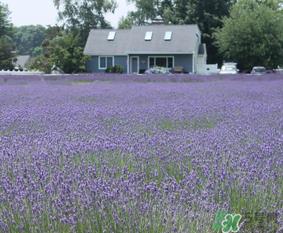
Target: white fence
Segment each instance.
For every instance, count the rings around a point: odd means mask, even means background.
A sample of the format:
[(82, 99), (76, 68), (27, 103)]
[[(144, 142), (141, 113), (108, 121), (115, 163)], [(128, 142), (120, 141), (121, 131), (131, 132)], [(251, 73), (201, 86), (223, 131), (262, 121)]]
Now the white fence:
[(38, 71), (8, 71), (0, 70), (0, 75), (42, 75), (45, 73)]

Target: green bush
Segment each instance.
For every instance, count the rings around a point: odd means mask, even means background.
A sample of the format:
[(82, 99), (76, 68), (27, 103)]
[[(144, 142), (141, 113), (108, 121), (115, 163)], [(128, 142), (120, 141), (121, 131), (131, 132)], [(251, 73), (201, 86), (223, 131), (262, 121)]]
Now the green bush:
[(108, 67), (105, 71), (107, 73), (118, 73), (122, 74), (123, 72), (123, 68), (121, 66), (117, 65), (116, 65), (112, 67)]

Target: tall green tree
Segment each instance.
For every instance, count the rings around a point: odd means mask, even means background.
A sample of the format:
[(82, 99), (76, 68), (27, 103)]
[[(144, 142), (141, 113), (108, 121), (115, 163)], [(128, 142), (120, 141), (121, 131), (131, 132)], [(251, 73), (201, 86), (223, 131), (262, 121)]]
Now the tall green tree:
[(258, 65), (262, 65), (270, 68), (274, 68), (278, 65), (283, 65), (283, 11), (279, 1), (268, 0), (264, 1), (250, 0), (239, 0), (232, 9), (230, 17), (226, 17), (224, 20), (224, 24), (223, 28), (218, 30), (215, 35), (217, 40), (217, 44), (221, 52), (225, 58), (237, 61), (241, 69), (251, 69), (251, 67)]
[(15, 27), (14, 30), (13, 40), (16, 47), (17, 53), (23, 55), (32, 55), (38, 47), (40, 47), (45, 37), (46, 28), (40, 25), (31, 25), (27, 26)]
[(110, 27), (109, 23), (105, 19), (105, 14), (109, 12), (114, 12), (116, 8), (116, 2), (113, 0), (79, 0), (81, 1), (73, 0), (53, 0), (55, 5), (59, 12), (59, 19), (64, 23), (64, 27), (68, 30), (79, 35), (80, 41), (81, 46), (84, 46), (90, 30), (94, 28), (108, 28)]
[(12, 40), (12, 25), (9, 20), (9, 16), (10, 12), (9, 13), (8, 7), (0, 2), (0, 70), (3, 69), (9, 69), (13, 68), (12, 61), (13, 56), (12, 52), (14, 48)]
[(118, 27), (120, 29), (130, 29), (134, 23), (134, 21), (133, 16), (132, 18), (129, 14), (127, 17), (122, 17), (119, 22)]
[(88, 56), (83, 55), (83, 47), (78, 46), (80, 38), (77, 35), (70, 32), (66, 32), (62, 30), (56, 33), (57, 27), (50, 27), (48, 31), (49, 33), (47, 37), (42, 44), (41, 51), (41, 55), (34, 58), (30, 66), (31, 69), (35, 69), (43, 71), (47, 73), (51, 72), (54, 65), (62, 70), (66, 73), (75, 73), (84, 72), (86, 67), (85, 66), (88, 59)]

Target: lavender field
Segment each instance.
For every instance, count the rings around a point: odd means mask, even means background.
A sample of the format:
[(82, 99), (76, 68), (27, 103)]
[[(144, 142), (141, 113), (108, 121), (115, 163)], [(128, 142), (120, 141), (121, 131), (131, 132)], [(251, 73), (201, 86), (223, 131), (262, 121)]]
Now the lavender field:
[[(208, 233), (212, 232), (216, 213), (221, 210), (242, 215), (240, 232), (277, 233), (283, 226), (282, 214), (283, 178), (283, 76), (270, 75), (265, 77), (227, 77), (199, 78), (173, 77), (162, 81), (162, 77), (149, 79), (122, 77), (115, 79), (91, 76), (62, 78), (46, 77), (0, 77), (0, 232), (18, 233), (67, 233), (71, 232), (88, 233)], [(272, 213), (274, 218), (267, 218)]]

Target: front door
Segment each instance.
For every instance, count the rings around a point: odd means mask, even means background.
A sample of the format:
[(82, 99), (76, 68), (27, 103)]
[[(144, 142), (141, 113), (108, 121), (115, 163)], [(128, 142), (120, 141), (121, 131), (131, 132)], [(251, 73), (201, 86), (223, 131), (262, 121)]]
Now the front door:
[(137, 73), (135, 74), (139, 73), (139, 57), (134, 56), (136, 57), (131, 57), (131, 61), (130, 64), (131, 62), (130, 68), (131, 66), (131, 73)]

